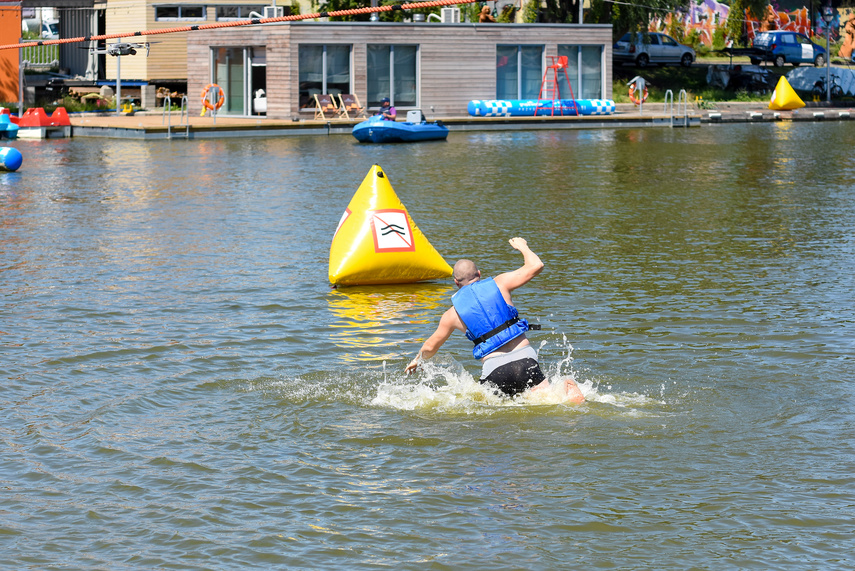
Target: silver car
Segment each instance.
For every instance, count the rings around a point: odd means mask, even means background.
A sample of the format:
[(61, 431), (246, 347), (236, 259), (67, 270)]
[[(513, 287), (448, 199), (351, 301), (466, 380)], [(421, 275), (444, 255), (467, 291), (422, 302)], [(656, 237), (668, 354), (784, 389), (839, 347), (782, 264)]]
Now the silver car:
[(668, 35), (660, 33), (650, 33), (645, 35), (641, 33), (626, 33), (613, 45), (613, 59), (615, 63), (633, 63), (638, 67), (643, 68), (651, 64), (657, 64), (664, 65), (669, 63), (678, 64), (688, 68), (696, 58), (696, 52), (690, 47), (679, 43)]

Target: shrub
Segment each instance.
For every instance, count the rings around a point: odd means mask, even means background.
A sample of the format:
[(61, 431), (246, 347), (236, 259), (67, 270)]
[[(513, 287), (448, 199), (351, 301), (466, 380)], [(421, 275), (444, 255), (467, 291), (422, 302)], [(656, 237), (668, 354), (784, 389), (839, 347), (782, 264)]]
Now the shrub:
[(522, 14), (522, 21), (525, 23), (536, 23), (538, 16), (538, 11), (540, 4), (540, 0), (530, 0), (524, 4)]
[(497, 18), (497, 22), (502, 23), (512, 23), (515, 21), (516, 7), (510, 4), (504, 6), (501, 11)]

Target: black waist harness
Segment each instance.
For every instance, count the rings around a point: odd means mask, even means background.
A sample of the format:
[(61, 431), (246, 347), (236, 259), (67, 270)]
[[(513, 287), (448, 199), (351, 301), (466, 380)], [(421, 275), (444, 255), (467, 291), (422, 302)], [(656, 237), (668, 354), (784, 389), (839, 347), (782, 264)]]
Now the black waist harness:
[[(473, 340), (474, 344), (477, 345), (483, 342), (497, 334), (509, 328), (515, 324), (520, 320), (518, 316), (509, 320), (490, 331)], [(528, 330), (541, 330), (541, 325), (537, 324), (528, 324)]]

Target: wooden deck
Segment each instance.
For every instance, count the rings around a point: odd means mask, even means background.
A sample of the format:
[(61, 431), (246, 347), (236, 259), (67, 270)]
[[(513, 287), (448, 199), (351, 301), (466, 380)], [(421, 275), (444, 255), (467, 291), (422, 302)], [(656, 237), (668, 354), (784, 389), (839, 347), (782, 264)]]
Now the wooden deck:
[[(855, 120), (855, 112), (848, 107), (813, 104), (795, 111), (770, 111), (766, 103), (723, 103), (712, 109), (698, 109), (695, 105), (688, 108), (688, 126), (675, 106), (674, 122), (662, 103), (646, 104), (641, 112), (630, 104), (618, 104), (616, 114), (603, 116), (563, 117), (480, 117), (462, 116), (442, 119), (451, 132), (505, 130), (537, 130), (658, 127), (683, 126), (695, 127), (706, 123), (768, 122), (791, 121), (828, 121)], [(259, 117), (238, 117), (218, 116), (215, 121), (209, 116), (185, 116), (185, 124), (179, 124), (180, 116), (177, 112), (168, 119), (159, 112), (128, 115), (71, 115), (73, 136), (144, 139), (260, 137), (319, 135), (349, 135), (354, 125), (361, 121), (344, 119), (283, 121)]]
[[(147, 139), (285, 136), (351, 134), (352, 127), (364, 119), (350, 120), (345, 119), (284, 121), (257, 117), (234, 117), (218, 116), (215, 121), (209, 116), (185, 117), (185, 122), (179, 125), (180, 115), (174, 112), (171, 118), (165, 118), (161, 113), (137, 114), (131, 115), (72, 115), (73, 136)], [(647, 112), (640, 114), (636, 113), (620, 113), (604, 116), (560, 117), (474, 117), (466, 116), (446, 118), (442, 121), (452, 131), (564, 129), (593, 128), (616, 128), (634, 126), (670, 126), (670, 114)], [(699, 115), (691, 114), (691, 125), (699, 125)]]

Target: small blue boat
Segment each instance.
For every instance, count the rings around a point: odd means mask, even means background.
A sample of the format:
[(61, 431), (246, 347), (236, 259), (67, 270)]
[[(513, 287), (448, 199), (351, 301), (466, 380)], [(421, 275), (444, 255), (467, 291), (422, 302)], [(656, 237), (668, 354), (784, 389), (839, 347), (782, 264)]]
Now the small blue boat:
[(5, 113), (0, 113), (0, 138), (16, 139), (18, 134), (19, 126), (11, 121), (9, 115)]
[[(400, 122), (384, 120), (381, 116), (374, 116), (354, 126), (352, 132), (353, 136), (360, 142), (382, 143), (401, 142), (416, 142), (432, 140), (443, 140), (447, 138), (449, 130), (440, 121), (432, 122), (427, 122), (419, 110), (417, 116), (410, 110), (407, 122)], [(420, 117), (420, 121), (408, 120)]]

